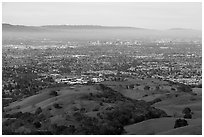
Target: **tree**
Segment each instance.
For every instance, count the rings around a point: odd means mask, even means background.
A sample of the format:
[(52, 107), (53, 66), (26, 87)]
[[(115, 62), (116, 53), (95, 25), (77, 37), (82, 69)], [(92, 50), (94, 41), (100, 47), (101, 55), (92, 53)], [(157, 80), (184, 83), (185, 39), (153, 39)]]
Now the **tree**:
[(33, 123), (36, 128), (40, 128), (41, 127), (41, 123), (38, 121), (37, 121)]
[(132, 84), (128, 86), (130, 87), (128, 88), (133, 89), (134, 88), (134, 84)]
[(188, 125), (187, 121), (184, 119), (177, 119), (175, 122), (174, 128), (176, 128), (186, 126)]
[(42, 111), (41, 107), (38, 107), (35, 112), (36, 115), (37, 113), (37, 115), (41, 113)]
[(183, 108), (185, 109), (181, 112), (184, 114), (184, 118), (189, 119), (193, 118), (192, 117), (192, 113), (190, 108), (189, 107), (185, 107), (187, 108)]
[(155, 90), (159, 90), (160, 88), (160, 86), (158, 84), (155, 88)]
[(192, 92), (192, 91), (191, 87), (184, 84), (180, 84), (177, 88), (177, 91), (184, 92)]
[(149, 86), (145, 86), (144, 89), (145, 90), (149, 90), (151, 88)]
[(63, 108), (59, 105), (60, 104), (55, 103), (53, 104), (54, 108), (59, 109)]
[(188, 119), (192, 119), (192, 116), (189, 112), (188, 114), (186, 114), (185, 113), (184, 118)]
[(187, 108), (184, 108), (182, 112), (183, 114), (187, 114), (191, 113), (191, 109), (189, 107), (185, 107)]
[(58, 96), (58, 92), (54, 90), (51, 90), (49, 95), (54, 96)]

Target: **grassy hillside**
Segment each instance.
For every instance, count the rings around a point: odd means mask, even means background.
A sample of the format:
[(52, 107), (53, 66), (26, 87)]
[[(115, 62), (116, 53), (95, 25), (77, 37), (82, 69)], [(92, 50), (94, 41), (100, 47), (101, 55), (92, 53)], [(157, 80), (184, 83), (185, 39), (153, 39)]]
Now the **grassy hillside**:
[[(70, 87), (54, 88), (43, 90), (38, 94), (10, 104), (9, 106), (4, 108), (3, 117), (3, 134), (201, 134), (202, 108), (202, 94), (196, 94), (187, 86), (155, 79), (150, 79), (140, 80), (131, 78), (124, 81), (105, 81), (100, 84), (83, 86), (77, 85)], [(186, 118), (188, 125), (185, 127), (181, 127), (174, 129), (175, 121), (181, 117), (183, 120), (184, 115), (183, 110), (187, 107), (191, 109), (192, 118)]]
[[(138, 79), (128, 79), (127, 81), (121, 82), (123, 81), (104, 82), (104, 84), (118, 91), (126, 97), (139, 100), (143, 100), (147, 102), (152, 106), (160, 109), (165, 111), (170, 118), (161, 118), (148, 120), (131, 125), (125, 127), (126, 134), (146, 135), (149, 134), (186, 134), (184, 135), (193, 134), (201, 134), (202, 116), (202, 95), (201, 88), (196, 88), (192, 90), (187, 86), (160, 80), (154, 79), (136, 80)], [(192, 113), (192, 119), (186, 119), (189, 125), (185, 127), (174, 129), (175, 121), (181, 117), (183, 120), (184, 114), (181, 112), (187, 107), (191, 109)], [(146, 85), (149, 88), (145, 88)]]
[(147, 119), (156, 118), (166, 116), (165, 112), (161, 110), (153, 108), (149, 104), (144, 101), (133, 100), (124, 96), (118, 92), (102, 84), (97, 85), (85, 86), (75, 86), (71, 88), (67, 87), (53, 90), (53, 89), (48, 90), (27, 98), (21, 101), (10, 104), (8, 107), (4, 108), (4, 113), (3, 134), (45, 134), (43, 133), (50, 134), (121, 134), (125, 131), (123, 127), (127, 125), (143, 121)]
[[(162, 133), (167, 134), (165, 133), (170, 133), (171, 130), (175, 130), (174, 127), (175, 122), (176, 118), (172, 118), (174, 117), (170, 118), (160, 118), (147, 120), (139, 123), (127, 126), (125, 126), (125, 131), (126, 129), (127, 134), (147, 135), (162, 134)], [(201, 119), (189, 119), (188, 122), (189, 126), (199, 125), (203, 124), (202, 123)], [(199, 133), (201, 132), (197, 132), (197, 134)], [(177, 130), (180, 128), (176, 129)], [(191, 130), (193, 130), (192, 128)]]

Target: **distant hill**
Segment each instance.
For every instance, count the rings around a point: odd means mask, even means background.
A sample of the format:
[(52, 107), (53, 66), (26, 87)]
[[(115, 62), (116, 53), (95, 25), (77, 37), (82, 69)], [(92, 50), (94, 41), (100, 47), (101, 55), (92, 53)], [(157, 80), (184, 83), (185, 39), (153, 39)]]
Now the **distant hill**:
[(107, 26), (93, 25), (47, 25), (43, 26), (40, 26), (44, 28), (57, 29), (143, 29), (141, 28), (127, 27), (122, 27), (118, 26), (120, 27), (116, 26), (115, 27), (113, 26)]
[(3, 35), (3, 41), (16, 40), (22, 39), (23, 40), (33, 40), (44, 39), (44, 38), (63, 41), (64, 40), (109, 40), (118, 39), (127, 40), (144, 39), (151, 40), (149, 39), (170, 38), (179, 38), (196, 39), (200, 38), (201, 40), (202, 33), (201, 31), (186, 29), (178, 29), (162, 30), (164, 31), (159, 30), (155, 30), (142, 28), (128, 27), (109, 26), (87, 25), (56, 25), (34, 26), (15, 25), (7, 24), (2, 24)]
[(45, 31), (51, 29), (49, 30), (56, 29), (62, 29), (67, 30), (71, 29), (69, 30), (78, 29), (76, 30), (83, 29), (132, 29), (137, 30), (135, 29), (142, 30), (146, 30), (143, 28), (128, 27), (118, 26), (108, 26), (92, 25), (52, 25), (36, 26), (30, 26), (18, 25), (14, 25), (3, 23), (2, 25), (3, 31), (34, 31), (34, 30), (38, 31), (43, 30)]
[(3, 32), (11, 31), (12, 32), (16, 32), (14, 31), (18, 32), (29, 31), (27, 32), (32, 31), (41, 31), (42, 29), (40, 27), (32, 26), (16, 25), (6, 24), (2, 24), (2, 28)]

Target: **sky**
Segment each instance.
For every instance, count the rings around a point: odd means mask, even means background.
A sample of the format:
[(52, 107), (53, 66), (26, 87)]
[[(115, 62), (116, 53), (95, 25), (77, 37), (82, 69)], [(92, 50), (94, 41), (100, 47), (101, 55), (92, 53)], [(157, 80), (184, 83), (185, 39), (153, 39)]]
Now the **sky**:
[(18, 25), (40, 26), (43, 25), (63, 25), (67, 24), (72, 25), (92, 25), (115, 26), (128, 26), (141, 28), (158, 29), (183, 28), (187, 28), (201, 30), (202, 28), (202, 4), (198, 2), (193, 3), (185, 2), (164, 3), (152, 2), (154, 3), (147, 2), (143, 3), (139, 2), (129, 2), (125, 3), (119, 2), (111, 2), (103, 3), (99, 2), (95, 3), (86, 2), (84, 3), (80, 2), (74, 3), (68, 2), (66, 3), (58, 2), (53, 3), (31, 2), (25, 3), (27, 2), (11, 2), (5, 3), (5, 1), (2, 5), (2, 19), (3, 23), (8, 23)]

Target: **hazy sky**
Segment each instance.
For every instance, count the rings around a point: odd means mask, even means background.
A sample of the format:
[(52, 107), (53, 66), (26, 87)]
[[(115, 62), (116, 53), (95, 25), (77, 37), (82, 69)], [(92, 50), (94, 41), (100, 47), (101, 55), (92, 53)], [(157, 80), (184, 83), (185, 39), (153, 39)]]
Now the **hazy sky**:
[(183, 28), (202, 29), (202, 3), (150, 3), (133, 3), (118, 3), (114, 2), (110, 3), (39, 3), (3, 3), (3, 23), (19, 24), (28, 25), (36, 25), (34, 26), (53, 24), (91, 25), (121, 26), (130, 26), (143, 28), (158, 29)]

